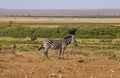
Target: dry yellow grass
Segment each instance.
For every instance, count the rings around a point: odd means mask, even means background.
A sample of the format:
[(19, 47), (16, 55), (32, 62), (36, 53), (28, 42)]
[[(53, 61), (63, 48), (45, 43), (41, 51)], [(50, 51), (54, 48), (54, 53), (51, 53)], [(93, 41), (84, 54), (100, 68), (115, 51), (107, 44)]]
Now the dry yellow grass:
[(11, 21), (14, 23), (25, 23), (34, 24), (39, 23), (37, 24), (42, 23), (120, 23), (120, 18), (67, 18), (63, 17), (63, 18), (49, 17), (0, 17), (0, 23), (9, 23)]
[(61, 61), (58, 59), (58, 55), (54, 52), (51, 51), (49, 52), (50, 60), (44, 59), (46, 60), (42, 61), (42, 56), (43, 52), (41, 50), (40, 53), (36, 52), (36, 51), (32, 53), (32, 52), (25, 53), (17, 52), (17, 56), (10, 54), (6, 52), (6, 54), (0, 54), (0, 78), (119, 78), (120, 69), (120, 65), (119, 61), (115, 60), (113, 60), (109, 59), (109, 56), (103, 56), (92, 54), (88, 54), (90, 55), (85, 56), (81, 54), (75, 54), (75, 51), (72, 53), (71, 54), (69, 49), (68, 52), (65, 53), (65, 60)]

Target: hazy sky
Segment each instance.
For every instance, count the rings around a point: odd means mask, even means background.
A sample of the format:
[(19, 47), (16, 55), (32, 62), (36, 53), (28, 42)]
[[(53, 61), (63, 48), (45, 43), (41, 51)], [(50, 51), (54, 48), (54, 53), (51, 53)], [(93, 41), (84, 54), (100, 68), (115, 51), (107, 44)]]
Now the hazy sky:
[(120, 0), (0, 0), (0, 8), (13, 9), (100, 9), (115, 8), (120, 8)]

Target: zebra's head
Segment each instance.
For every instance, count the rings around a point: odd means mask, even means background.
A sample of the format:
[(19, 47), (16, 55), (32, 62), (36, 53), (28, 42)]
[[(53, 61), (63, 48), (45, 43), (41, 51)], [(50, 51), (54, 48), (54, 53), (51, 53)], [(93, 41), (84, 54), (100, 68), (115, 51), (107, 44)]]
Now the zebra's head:
[(71, 43), (75, 45), (76, 46), (77, 46), (77, 42), (74, 36), (72, 36), (71, 39)]
[(69, 42), (67, 43), (71, 43), (75, 45), (76, 46), (77, 46), (77, 42), (75, 38), (75, 36), (68, 36), (63, 39), (65, 39)]

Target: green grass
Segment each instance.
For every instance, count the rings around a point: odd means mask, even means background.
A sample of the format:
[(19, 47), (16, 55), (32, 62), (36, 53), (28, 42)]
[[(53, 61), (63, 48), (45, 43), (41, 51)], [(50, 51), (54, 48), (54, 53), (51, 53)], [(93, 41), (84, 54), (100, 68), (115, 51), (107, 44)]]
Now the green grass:
[[(76, 51), (89, 52), (104, 51), (114, 51), (119, 52), (120, 50), (120, 39), (77, 39), (78, 45), (76, 48), (73, 44), (72, 46), (72, 44), (68, 46), (68, 50), (72, 48), (72, 49)], [(13, 44), (16, 44), (17, 46), (16, 50), (19, 51), (23, 51), (27, 52), (32, 51), (37, 51), (38, 48), (45, 39), (46, 41), (46, 38), (39, 38), (35, 41), (34, 42), (30, 41), (29, 42), (29, 38), (20, 38), (22, 39), (16, 38), (3, 37), (1, 38), (0, 39), (0, 48), (5, 51), (10, 50)], [(88, 55), (86, 54), (84, 53), (84, 55)]]
[(120, 38), (120, 26), (116, 26), (113, 24), (75, 24), (77, 25), (69, 24), (70, 25), (66, 24), (61, 26), (59, 25), (56, 27), (43, 27), (39, 26), (41, 27), (36, 26), (32, 27), (27, 26), (18, 24), (9, 24), (11, 25), (5, 24), (0, 24), (0, 37), (7, 37), (22, 38), (30, 37), (45, 38), (63, 38), (69, 35), (73, 35), (73, 34), (77, 37), (75, 38), (84, 39), (94, 39), (92, 38), (101, 39), (113, 39)]

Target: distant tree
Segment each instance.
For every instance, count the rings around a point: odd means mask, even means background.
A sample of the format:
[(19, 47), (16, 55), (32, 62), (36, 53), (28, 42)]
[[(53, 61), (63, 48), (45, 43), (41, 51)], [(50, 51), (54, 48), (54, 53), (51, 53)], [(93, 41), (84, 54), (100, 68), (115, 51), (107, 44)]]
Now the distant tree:
[(32, 15), (28, 14), (28, 18), (29, 17)]
[(17, 17), (20, 15), (16, 14), (16, 18)]
[(74, 35), (75, 35), (75, 34), (77, 30), (78, 29), (74, 28), (69, 30), (69, 34)]
[(10, 21), (8, 22), (11, 24), (14, 22)]
[(23, 15), (22, 13), (21, 17), (25, 16)]

